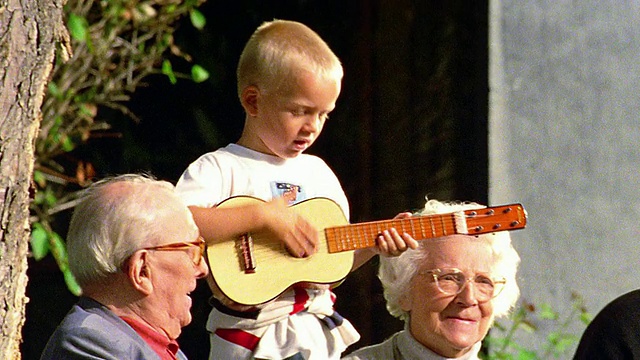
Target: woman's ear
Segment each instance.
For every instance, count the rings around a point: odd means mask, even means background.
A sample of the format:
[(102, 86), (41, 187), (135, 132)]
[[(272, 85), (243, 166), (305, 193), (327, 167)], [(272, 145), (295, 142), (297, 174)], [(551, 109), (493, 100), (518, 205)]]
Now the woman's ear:
[(260, 91), (255, 85), (251, 85), (244, 88), (242, 92), (240, 97), (241, 103), (247, 115), (252, 116), (257, 116), (258, 110), (258, 100), (260, 96)]
[(400, 306), (402, 310), (409, 312), (411, 311), (412, 305), (411, 300), (407, 292), (406, 292), (402, 295), (401, 295), (398, 301), (398, 303)]
[(153, 290), (153, 284), (151, 278), (151, 268), (149, 262), (149, 252), (145, 250), (139, 250), (132, 255), (128, 260), (128, 264), (126, 272), (130, 283), (135, 289), (145, 295), (149, 295)]
[(399, 304), (402, 310), (409, 312), (412, 310), (412, 298), (411, 294), (413, 293), (414, 289), (413, 290), (414, 285), (414, 281), (413, 279), (409, 282), (408, 287), (409, 288), (405, 290), (399, 298), (398, 300), (398, 304)]

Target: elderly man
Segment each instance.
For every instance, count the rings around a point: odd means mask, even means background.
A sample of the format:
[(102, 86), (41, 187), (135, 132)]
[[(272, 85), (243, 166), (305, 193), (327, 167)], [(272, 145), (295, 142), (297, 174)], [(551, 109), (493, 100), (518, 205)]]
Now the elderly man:
[(83, 295), (66, 316), (49, 340), (40, 359), (187, 359), (176, 341), (183, 327), (191, 322), (190, 310), (192, 303), (190, 293), (196, 288), (197, 280), (206, 276), (209, 270), (202, 258), (205, 245), (188, 209), (175, 194), (171, 184), (140, 175), (122, 175), (95, 183), (87, 189), (82, 201), (75, 210), (71, 220), (67, 240), (69, 265), (83, 291)]

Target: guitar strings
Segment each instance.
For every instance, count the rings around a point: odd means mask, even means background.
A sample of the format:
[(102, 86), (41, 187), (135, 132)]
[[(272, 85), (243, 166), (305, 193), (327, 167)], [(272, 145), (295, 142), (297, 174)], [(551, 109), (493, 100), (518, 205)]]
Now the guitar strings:
[[(411, 217), (412, 218), (376, 221), (328, 227), (318, 232), (320, 239), (317, 251), (326, 252), (334, 242), (343, 244), (338, 246), (340, 252), (375, 246), (377, 236), (385, 230), (395, 228), (400, 232), (407, 232), (420, 240), (459, 234), (455, 230), (455, 220), (452, 214), (443, 214), (436, 217), (431, 215)], [(255, 257), (266, 258), (276, 258), (289, 253), (280, 241), (270, 241), (259, 234), (254, 234), (253, 239), (252, 252)], [(477, 213), (473, 215), (464, 214), (464, 218), (473, 219), (474, 226), (470, 230), (477, 227), (492, 227), (500, 224), (494, 220), (498, 215)], [(417, 236), (416, 230), (419, 230), (421, 236)], [(240, 256), (242, 249), (237, 249)], [(495, 231), (507, 230), (499, 228)], [(468, 230), (468, 235), (472, 235)]]

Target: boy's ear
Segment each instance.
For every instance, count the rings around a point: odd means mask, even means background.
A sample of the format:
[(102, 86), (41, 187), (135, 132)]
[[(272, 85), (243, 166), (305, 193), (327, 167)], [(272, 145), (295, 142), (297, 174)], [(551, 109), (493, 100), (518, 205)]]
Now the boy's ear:
[(245, 87), (241, 94), (240, 100), (243, 107), (246, 113), (250, 116), (257, 116), (258, 110), (258, 100), (260, 96), (260, 90), (255, 86), (251, 85), (246, 87)]

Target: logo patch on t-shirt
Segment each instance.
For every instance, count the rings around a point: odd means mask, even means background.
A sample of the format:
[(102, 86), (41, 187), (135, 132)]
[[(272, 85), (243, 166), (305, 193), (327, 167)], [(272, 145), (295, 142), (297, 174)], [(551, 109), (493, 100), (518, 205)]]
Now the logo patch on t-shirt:
[(301, 186), (288, 183), (276, 182), (272, 182), (272, 193), (274, 197), (284, 197), (288, 202), (291, 205), (306, 199), (304, 192)]

